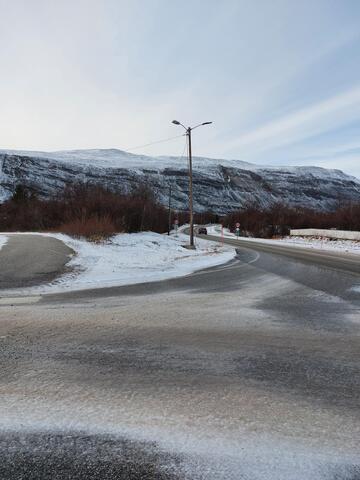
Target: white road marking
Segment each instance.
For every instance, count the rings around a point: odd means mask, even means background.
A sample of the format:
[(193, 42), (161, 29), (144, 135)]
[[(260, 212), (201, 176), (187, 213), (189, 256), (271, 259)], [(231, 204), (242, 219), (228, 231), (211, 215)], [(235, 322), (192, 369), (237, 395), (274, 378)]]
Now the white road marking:
[(255, 258), (247, 262), (245, 262), (238, 260), (236, 264), (237, 265), (230, 265), (227, 267), (217, 268), (215, 267), (210, 270), (206, 271), (202, 271), (197, 273), (190, 274), (189, 276), (195, 276), (213, 273), (215, 272), (224, 271), (235, 270), (239, 268), (247, 266), (250, 264), (254, 263), (259, 259), (260, 255), (261, 254), (257, 252), (253, 252), (256, 254)]

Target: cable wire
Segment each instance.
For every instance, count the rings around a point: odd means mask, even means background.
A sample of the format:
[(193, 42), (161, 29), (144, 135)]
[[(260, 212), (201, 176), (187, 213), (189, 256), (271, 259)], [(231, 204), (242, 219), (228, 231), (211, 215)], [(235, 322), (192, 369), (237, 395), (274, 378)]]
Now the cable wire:
[(164, 143), (175, 139), (180, 138), (186, 135), (187, 134), (182, 134), (173, 137), (169, 137), (169, 138), (157, 141), (142, 145), (130, 148), (126, 148), (125, 150), (127, 151), (131, 151), (150, 146), (161, 143)]
[(186, 139), (183, 151), (180, 157), (179, 156), (177, 160), (180, 161), (184, 156), (187, 145), (187, 139)]

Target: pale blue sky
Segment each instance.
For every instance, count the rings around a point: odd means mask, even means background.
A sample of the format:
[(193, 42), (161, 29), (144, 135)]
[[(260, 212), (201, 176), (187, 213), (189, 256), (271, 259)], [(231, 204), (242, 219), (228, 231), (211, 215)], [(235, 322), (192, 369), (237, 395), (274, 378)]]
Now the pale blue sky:
[[(236, 159), (265, 164), (312, 164), (341, 169), (360, 177), (360, 0), (340, 0), (180, 0), (0, 0), (0, 55), (1, 77), (0, 100), (0, 148), (51, 150), (81, 148), (115, 148), (127, 149), (182, 133), (170, 123), (174, 117), (189, 125), (209, 120), (215, 125), (194, 131), (194, 155)], [(183, 152), (183, 138), (133, 151), (134, 153), (179, 155)]]

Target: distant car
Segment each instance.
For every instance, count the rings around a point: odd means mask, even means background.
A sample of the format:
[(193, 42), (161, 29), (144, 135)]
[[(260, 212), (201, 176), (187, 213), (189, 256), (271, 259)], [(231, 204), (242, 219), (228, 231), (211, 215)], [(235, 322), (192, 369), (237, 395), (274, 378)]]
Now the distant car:
[(198, 232), (198, 234), (202, 234), (207, 235), (207, 229), (204, 227), (199, 227)]

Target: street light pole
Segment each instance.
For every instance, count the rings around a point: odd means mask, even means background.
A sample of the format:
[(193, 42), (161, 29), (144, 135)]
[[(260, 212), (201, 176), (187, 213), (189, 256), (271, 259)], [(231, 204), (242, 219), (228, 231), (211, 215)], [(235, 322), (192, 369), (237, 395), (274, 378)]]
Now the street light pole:
[(191, 130), (190, 126), (187, 130), (188, 147), (189, 171), (189, 203), (190, 225), (190, 247), (193, 248), (194, 246), (194, 229), (193, 206), (193, 187), (192, 164), (192, 155), (191, 134)]
[(189, 173), (189, 205), (190, 227), (190, 248), (194, 248), (194, 225), (193, 204), (193, 185), (192, 162), (192, 151), (191, 134), (192, 130), (201, 126), (212, 124), (212, 122), (204, 122), (194, 127), (188, 127), (186, 128), (183, 124), (176, 120), (173, 120), (172, 123), (176, 125), (181, 125), (185, 129), (187, 138), (188, 146), (188, 159), (189, 165), (188, 169)]

